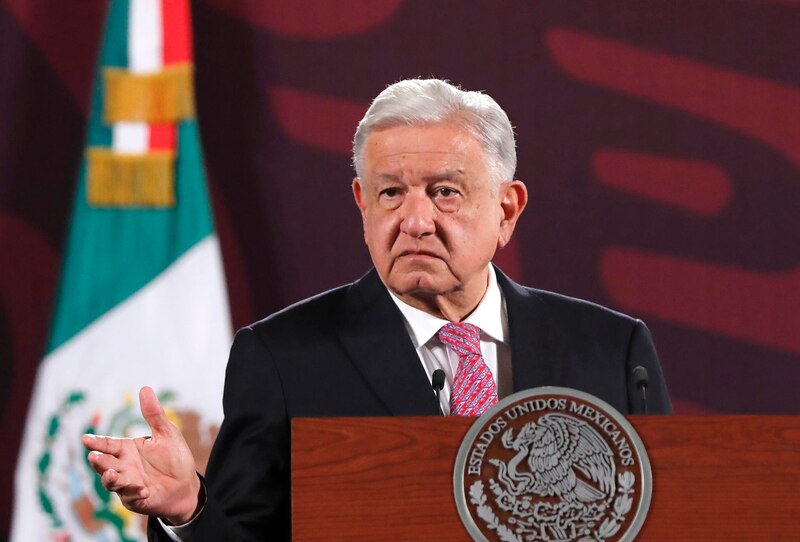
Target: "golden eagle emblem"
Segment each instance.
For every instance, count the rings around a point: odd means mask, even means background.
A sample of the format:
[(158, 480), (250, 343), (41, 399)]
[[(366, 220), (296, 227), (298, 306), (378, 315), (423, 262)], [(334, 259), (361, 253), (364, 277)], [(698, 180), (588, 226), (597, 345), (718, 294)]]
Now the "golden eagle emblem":
[[(516, 454), (507, 464), (494, 458), (490, 461), (498, 467), (498, 478), (507, 492), (516, 496), (534, 494), (545, 497), (558, 497), (567, 502), (589, 503), (613, 497), (615, 489), (614, 481), (615, 471), (614, 456), (607, 443), (587, 423), (559, 413), (552, 413), (541, 416), (538, 421), (525, 424), (514, 437), (513, 429), (506, 430), (501, 440), (506, 449), (515, 450)], [(524, 460), (528, 468), (521, 471), (519, 467)]]

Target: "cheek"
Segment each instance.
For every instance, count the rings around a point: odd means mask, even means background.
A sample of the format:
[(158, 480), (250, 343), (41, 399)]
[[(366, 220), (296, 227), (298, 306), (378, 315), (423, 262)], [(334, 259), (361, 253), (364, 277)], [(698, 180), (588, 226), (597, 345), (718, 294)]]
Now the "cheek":
[(475, 220), (468, 223), (463, 223), (458, 225), (458, 229), (454, 228), (451, 231), (453, 235), (452, 243), (458, 243), (462, 251), (463, 256), (469, 259), (481, 259), (486, 253), (494, 250), (500, 235), (500, 230), (498, 222), (485, 217), (481, 220)]
[(384, 216), (377, 216), (373, 215), (365, 217), (364, 222), (364, 229), (365, 239), (368, 245), (374, 249), (388, 250), (391, 246), (395, 237), (392, 232), (397, 229), (390, 217)]

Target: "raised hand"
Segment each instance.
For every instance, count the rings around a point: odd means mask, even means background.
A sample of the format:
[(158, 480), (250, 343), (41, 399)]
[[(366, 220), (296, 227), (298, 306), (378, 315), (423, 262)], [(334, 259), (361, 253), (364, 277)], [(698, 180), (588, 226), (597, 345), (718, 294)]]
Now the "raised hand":
[(131, 511), (162, 518), (176, 525), (185, 523), (192, 518), (200, 506), (201, 483), (196, 472), (195, 461), (189, 448), (179, 429), (169, 421), (152, 388), (143, 386), (139, 394), (141, 413), (153, 432), (151, 437), (119, 438), (84, 434), (81, 441), (90, 452), (88, 458), (91, 465), (102, 478), (102, 483), (105, 488), (118, 494), (123, 505)]

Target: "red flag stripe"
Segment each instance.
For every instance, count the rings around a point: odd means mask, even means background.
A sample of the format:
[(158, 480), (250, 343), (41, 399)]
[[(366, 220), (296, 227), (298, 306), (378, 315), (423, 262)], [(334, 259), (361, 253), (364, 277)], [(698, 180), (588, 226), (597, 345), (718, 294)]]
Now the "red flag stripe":
[(191, 62), (193, 56), (192, 45), (191, 14), (188, 0), (162, 0), (163, 61), (165, 66), (177, 63)]

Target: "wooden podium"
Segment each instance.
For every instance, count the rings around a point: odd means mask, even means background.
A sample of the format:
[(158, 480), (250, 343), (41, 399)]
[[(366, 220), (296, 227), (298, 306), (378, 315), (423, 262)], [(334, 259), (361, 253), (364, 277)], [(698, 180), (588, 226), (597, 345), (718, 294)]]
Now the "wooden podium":
[[(293, 533), (295, 540), (470, 540), (458, 516), (453, 493), (453, 468), (459, 445), (475, 418), (438, 417), (386, 418), (344, 418), (294, 419), (292, 426), (292, 493)], [(629, 420), (645, 443), (653, 469), (653, 496), (649, 513), (637, 540), (800, 540), (800, 416), (629, 416)]]

